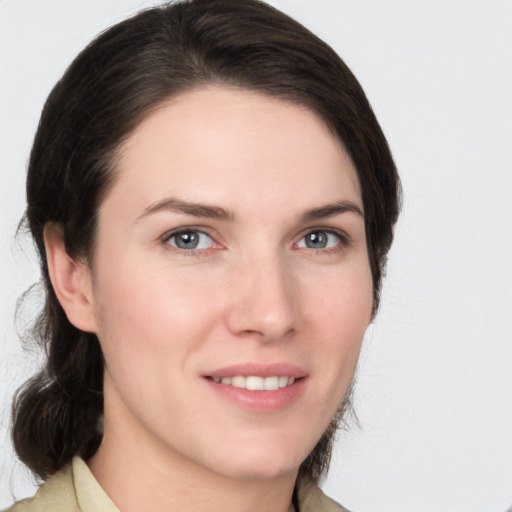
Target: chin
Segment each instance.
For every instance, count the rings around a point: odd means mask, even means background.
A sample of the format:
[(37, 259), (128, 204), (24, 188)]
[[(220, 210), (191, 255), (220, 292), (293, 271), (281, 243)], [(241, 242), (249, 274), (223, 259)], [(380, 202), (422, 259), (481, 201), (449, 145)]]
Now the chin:
[(228, 478), (244, 480), (265, 480), (278, 479), (278, 478), (293, 474), (297, 474), (301, 463), (276, 463), (276, 461), (245, 461), (239, 465), (222, 468), (221, 469), (222, 474)]
[(231, 454), (237, 454), (229, 457), (227, 461), (225, 457), (218, 457), (223, 462), (216, 466), (215, 470), (219, 473), (221, 473), (228, 477), (239, 479), (273, 479), (297, 473), (304, 459), (308, 456), (310, 452), (307, 448), (299, 451), (296, 447), (301, 446), (298, 442), (293, 446), (286, 442), (281, 444), (260, 442), (238, 449), (234, 448)]

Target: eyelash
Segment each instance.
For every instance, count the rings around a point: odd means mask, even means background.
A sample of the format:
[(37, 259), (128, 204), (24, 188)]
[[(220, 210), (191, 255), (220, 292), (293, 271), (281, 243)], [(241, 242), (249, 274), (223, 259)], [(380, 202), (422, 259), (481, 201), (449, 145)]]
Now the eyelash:
[(335, 236), (339, 239), (339, 243), (335, 244), (333, 247), (317, 249), (305, 247), (305, 249), (315, 254), (324, 254), (322, 255), (337, 253), (341, 253), (347, 250), (352, 245), (352, 240), (348, 234), (342, 230), (331, 227), (324, 227), (320, 226), (318, 227), (308, 228), (301, 236), (296, 245), (306, 238), (305, 237), (314, 233), (324, 233)]
[(194, 233), (208, 236), (212, 240), (212, 244), (215, 244), (215, 241), (211, 235), (206, 231), (202, 228), (197, 226), (185, 226), (166, 233), (160, 239), (163, 245), (168, 247), (170, 246), (172, 250), (178, 251), (182, 254), (188, 256), (207, 256), (210, 248), (196, 249), (184, 249), (174, 246), (170, 244), (170, 240), (182, 234), (187, 233)]
[[(317, 249), (306, 247), (303, 248), (315, 254), (330, 254), (343, 252), (351, 246), (352, 240), (348, 234), (341, 230), (330, 227), (313, 227), (307, 229), (300, 237), (299, 241), (293, 245), (296, 246), (309, 235), (316, 233), (324, 233), (335, 236), (339, 239), (339, 243), (335, 244), (333, 247)], [(217, 244), (211, 235), (201, 227), (195, 226), (185, 226), (166, 233), (160, 238), (162, 244), (167, 246), (171, 245), (172, 250), (178, 251), (182, 254), (188, 256), (207, 256), (211, 248), (193, 249), (183, 249), (170, 244), (170, 240), (184, 233), (196, 233), (201, 235), (205, 235), (212, 240), (212, 244)]]

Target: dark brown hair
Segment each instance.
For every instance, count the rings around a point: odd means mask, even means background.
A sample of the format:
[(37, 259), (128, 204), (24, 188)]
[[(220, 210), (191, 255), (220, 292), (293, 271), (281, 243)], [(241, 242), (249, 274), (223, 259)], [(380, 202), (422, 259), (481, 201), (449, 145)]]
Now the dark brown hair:
[[(115, 178), (114, 161), (118, 149), (142, 119), (169, 97), (183, 91), (211, 83), (251, 90), (306, 106), (320, 116), (346, 148), (356, 167), (362, 191), (369, 258), (373, 279), (374, 311), (378, 306), (382, 274), (399, 209), (400, 187), (394, 163), (383, 134), (361, 87), (349, 69), (331, 48), (294, 20), (266, 4), (256, 0), (191, 0), (152, 8), (114, 26), (102, 34), (80, 53), (51, 92), (44, 108), (34, 142), (28, 169), (26, 219), (39, 253), (46, 298), (44, 308), (34, 326), (34, 332), (47, 354), (46, 367), (19, 390), (13, 405), (13, 443), (20, 459), (40, 478), (49, 477), (77, 454), (86, 459), (94, 454), (101, 440), (103, 358), (98, 340), (94, 334), (83, 332), (71, 325), (57, 299), (49, 279), (43, 236), (44, 225), (51, 222), (61, 225), (66, 249), (70, 256), (91, 259), (93, 255), (98, 208)], [(301, 468), (302, 475), (318, 480), (327, 470), (334, 433), (341, 417), (341, 411)]]

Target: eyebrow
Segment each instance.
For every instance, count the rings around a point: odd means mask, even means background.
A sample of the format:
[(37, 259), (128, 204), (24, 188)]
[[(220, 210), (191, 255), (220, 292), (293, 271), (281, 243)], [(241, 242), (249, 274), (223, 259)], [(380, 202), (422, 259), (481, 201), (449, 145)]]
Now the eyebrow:
[(343, 200), (304, 212), (300, 218), (300, 222), (305, 223), (331, 217), (348, 212), (354, 213), (364, 219), (363, 211), (357, 204), (347, 200)]
[(166, 199), (159, 201), (148, 206), (141, 215), (137, 217), (136, 222), (148, 215), (163, 211), (167, 211), (195, 216), (197, 217), (210, 218), (220, 220), (233, 220), (235, 215), (231, 212), (221, 207), (217, 206), (191, 202), (174, 198), (166, 198)]
[[(218, 220), (231, 221), (235, 220), (235, 215), (230, 211), (218, 206), (186, 201), (175, 198), (167, 198), (148, 206), (135, 222), (137, 222), (142, 218), (157, 212), (166, 211), (185, 214), (197, 217), (209, 218)], [(333, 203), (309, 210), (301, 214), (300, 219), (300, 223), (306, 223), (317, 220), (328, 218), (348, 212), (352, 212), (363, 218), (364, 216), (362, 209), (354, 202), (346, 200)]]

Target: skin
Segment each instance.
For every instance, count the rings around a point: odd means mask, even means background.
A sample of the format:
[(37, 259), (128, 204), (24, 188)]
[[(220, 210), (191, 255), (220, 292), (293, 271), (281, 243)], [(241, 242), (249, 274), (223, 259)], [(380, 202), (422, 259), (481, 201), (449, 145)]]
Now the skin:
[[(105, 359), (105, 434), (102, 446), (88, 463), (94, 475), (121, 510), (287, 511), (299, 466), (321, 436), (346, 393), (354, 373), (363, 337), (372, 314), (372, 280), (368, 260), (360, 189), (354, 166), (338, 140), (314, 114), (300, 106), (247, 91), (211, 87), (192, 91), (173, 98), (149, 115), (126, 141), (118, 158), (115, 182), (101, 206), (93, 267), (66, 257), (57, 230), (48, 228), (46, 237), (52, 281), (70, 320), (78, 327), (98, 334)], [(236, 363), (291, 363), (306, 373), (300, 396), (289, 405), (270, 411), (252, 411), (216, 392), (204, 375)], [(181, 228), (201, 230), (199, 249), (180, 249), (171, 232)], [(179, 211), (169, 199), (220, 207), (230, 215), (214, 218), (199, 210)], [(307, 247), (305, 235), (322, 232), (328, 242), (325, 248)], [(346, 208), (336, 208), (305, 217), (305, 212), (340, 203)]]

